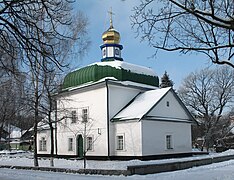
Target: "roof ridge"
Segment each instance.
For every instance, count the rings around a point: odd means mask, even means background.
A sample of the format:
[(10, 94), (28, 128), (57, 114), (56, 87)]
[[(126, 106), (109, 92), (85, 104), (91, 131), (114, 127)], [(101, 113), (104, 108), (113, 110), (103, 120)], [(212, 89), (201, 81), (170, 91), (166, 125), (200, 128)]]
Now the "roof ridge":
[(129, 106), (140, 94), (144, 93), (145, 92), (140, 92), (135, 96), (133, 96), (135, 97), (131, 100), (120, 110), (110, 119), (113, 120), (116, 115), (119, 115), (117, 114), (121, 112), (121, 111)]
[[(155, 93), (153, 93), (154, 98), (155, 98), (155, 101), (147, 101), (147, 103), (143, 103), (146, 105), (142, 108), (141, 107), (141, 111), (138, 111), (136, 115), (136, 108), (140, 106), (142, 106), (142, 101), (146, 101), (148, 98), (152, 99), (152, 95), (149, 94), (152, 94), (151, 92), (155, 92), (161, 90), (159, 87), (159, 89), (151, 90), (143, 92), (137, 95), (132, 101), (128, 103), (128, 106), (126, 106), (113, 117), (112, 119), (119, 119), (119, 121), (122, 117), (122, 120), (127, 119), (137, 119), (141, 120), (145, 115), (146, 114), (166, 95), (164, 94), (167, 94), (171, 88), (164, 88), (165, 92), (155, 95)], [(132, 113), (134, 113), (134, 118), (132, 114)], [(122, 116), (121, 118), (121, 114), (122, 112)], [(129, 116), (128, 113), (130, 114)], [(128, 116), (127, 118), (127, 114)], [(146, 97), (147, 96), (149, 97)]]

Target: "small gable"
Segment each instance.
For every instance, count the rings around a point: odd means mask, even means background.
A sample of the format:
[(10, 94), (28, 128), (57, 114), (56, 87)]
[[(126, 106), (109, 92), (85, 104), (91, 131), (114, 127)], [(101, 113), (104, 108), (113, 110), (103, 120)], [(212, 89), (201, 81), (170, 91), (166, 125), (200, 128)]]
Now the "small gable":
[(139, 119), (139, 120), (151, 110), (170, 89), (171, 88), (162, 88), (164, 89), (159, 89), (147, 91), (138, 95), (124, 108), (118, 113), (115, 116), (112, 120), (124, 120)]
[(173, 121), (184, 122), (193, 122), (194, 120), (194, 119), (190, 113), (180, 99), (172, 89), (163, 97), (162, 98), (148, 113), (144, 115), (144, 119), (153, 120)]
[(147, 120), (169, 121), (184, 122), (193, 123), (194, 119), (190, 113), (180, 99), (176, 94), (173, 89), (169, 87), (170, 88), (164, 88), (153, 90), (147, 91), (136, 96), (131, 102), (112, 118), (113, 121), (120, 120)]

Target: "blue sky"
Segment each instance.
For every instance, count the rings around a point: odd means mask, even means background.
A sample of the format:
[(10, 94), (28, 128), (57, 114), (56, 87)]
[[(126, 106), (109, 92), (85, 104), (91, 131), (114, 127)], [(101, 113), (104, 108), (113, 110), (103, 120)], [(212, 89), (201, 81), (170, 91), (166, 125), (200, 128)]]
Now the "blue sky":
[(182, 81), (189, 73), (211, 65), (210, 61), (208, 61), (206, 57), (200, 55), (192, 54), (184, 55), (180, 55), (176, 52), (159, 51), (156, 57), (151, 58), (155, 51), (155, 49), (147, 45), (147, 42), (140, 42), (140, 38), (136, 38), (136, 34), (134, 30), (131, 25), (130, 17), (133, 13), (132, 8), (139, 4), (141, 0), (124, 0), (126, 1), (118, 0), (78, 0), (76, 3), (76, 8), (84, 13), (87, 17), (89, 21), (88, 31), (91, 42), (91, 45), (87, 54), (82, 60), (78, 59), (74, 60), (77, 67), (81, 67), (101, 60), (101, 51), (99, 46), (102, 44), (101, 34), (109, 28), (109, 16), (108, 12), (111, 8), (114, 13), (113, 20), (114, 28), (119, 32), (121, 36), (121, 40), (120, 44), (124, 45), (123, 46), (122, 55), (124, 61), (135, 64), (141, 65), (152, 68), (160, 78), (166, 70), (175, 84), (174, 86), (177, 90), (180, 85)]

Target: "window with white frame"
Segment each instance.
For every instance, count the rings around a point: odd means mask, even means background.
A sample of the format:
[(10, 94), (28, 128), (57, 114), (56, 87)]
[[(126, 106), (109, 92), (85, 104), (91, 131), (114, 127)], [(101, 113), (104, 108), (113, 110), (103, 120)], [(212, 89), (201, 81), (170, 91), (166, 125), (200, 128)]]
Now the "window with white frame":
[(42, 137), (39, 141), (39, 151), (46, 151), (47, 150), (46, 145), (46, 141), (45, 137)]
[(68, 151), (73, 151), (73, 138), (68, 138)]
[(124, 136), (122, 135), (118, 135), (116, 138), (116, 149), (119, 150), (123, 150), (124, 148)]
[(169, 149), (173, 149), (172, 144), (172, 135), (166, 135), (166, 148)]
[(93, 137), (89, 136), (88, 138), (87, 136), (87, 149), (88, 151), (92, 151), (93, 149)]
[(83, 122), (87, 122), (88, 120), (88, 109), (87, 108), (83, 108), (82, 111), (82, 120)]
[(77, 119), (77, 112), (78, 111), (74, 110), (72, 111), (71, 112), (71, 123), (76, 123)]

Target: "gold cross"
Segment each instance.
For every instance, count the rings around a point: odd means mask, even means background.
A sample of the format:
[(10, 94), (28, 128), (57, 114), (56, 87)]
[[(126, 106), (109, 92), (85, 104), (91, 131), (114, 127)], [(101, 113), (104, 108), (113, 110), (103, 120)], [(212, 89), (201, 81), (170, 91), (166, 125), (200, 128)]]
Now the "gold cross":
[(108, 10), (108, 12), (110, 16), (110, 27), (113, 28), (113, 23), (112, 16), (115, 15), (112, 11), (112, 7), (111, 7), (109, 12)]

